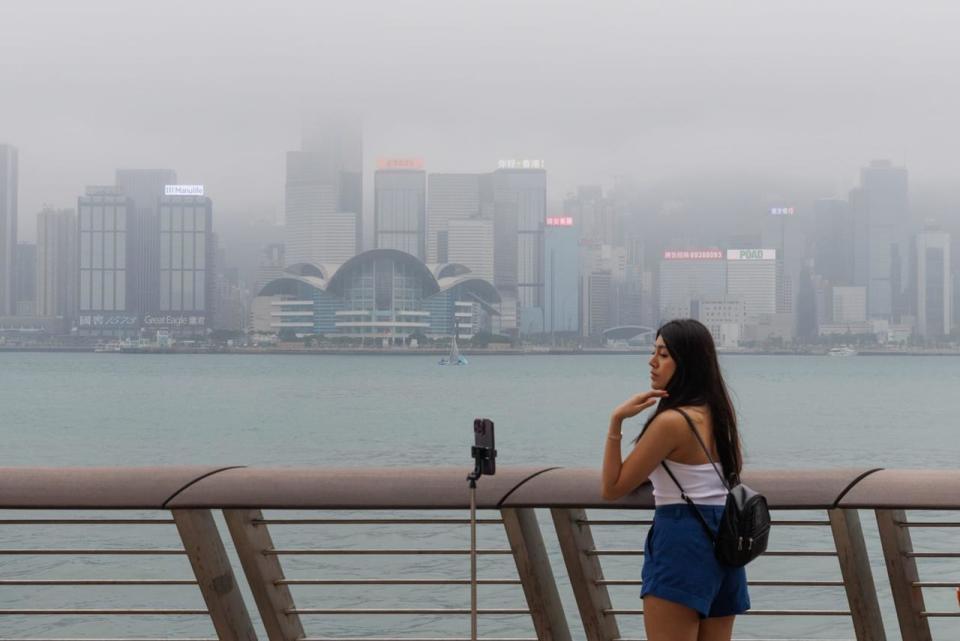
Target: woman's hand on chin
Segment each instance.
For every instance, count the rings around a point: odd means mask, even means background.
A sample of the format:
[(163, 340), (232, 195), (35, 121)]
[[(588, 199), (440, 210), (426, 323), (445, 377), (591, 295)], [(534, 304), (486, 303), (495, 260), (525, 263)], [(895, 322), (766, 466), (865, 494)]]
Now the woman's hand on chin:
[(635, 416), (644, 410), (654, 405), (661, 398), (668, 396), (668, 393), (664, 390), (651, 389), (628, 399), (615, 409), (613, 413), (613, 419), (621, 421)]

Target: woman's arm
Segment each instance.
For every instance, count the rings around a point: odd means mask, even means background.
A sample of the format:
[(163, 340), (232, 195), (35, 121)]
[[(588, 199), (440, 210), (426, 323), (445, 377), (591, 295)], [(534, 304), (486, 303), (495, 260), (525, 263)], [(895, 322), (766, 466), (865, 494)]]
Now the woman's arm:
[(651, 472), (679, 445), (683, 419), (675, 412), (664, 413), (656, 418), (625, 460), (621, 461), (621, 427), (624, 419), (620, 413), (614, 412), (610, 422), (603, 461), (601, 495), (606, 500), (615, 500), (631, 492), (648, 479)]

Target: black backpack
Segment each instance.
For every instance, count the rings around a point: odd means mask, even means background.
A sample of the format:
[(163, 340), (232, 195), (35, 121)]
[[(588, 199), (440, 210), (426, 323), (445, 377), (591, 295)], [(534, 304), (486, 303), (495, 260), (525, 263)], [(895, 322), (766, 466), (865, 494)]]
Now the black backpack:
[(721, 563), (734, 567), (742, 567), (764, 552), (767, 548), (770, 525), (770, 518), (766, 498), (740, 482), (738, 476), (733, 475), (729, 484), (723, 477), (688, 414), (681, 409), (676, 410), (683, 415), (728, 492), (718, 531), (714, 533), (692, 500), (686, 494), (683, 488), (664, 461), (662, 465), (681, 492), (681, 496), (695, 514), (709, 538), (713, 541), (715, 555)]

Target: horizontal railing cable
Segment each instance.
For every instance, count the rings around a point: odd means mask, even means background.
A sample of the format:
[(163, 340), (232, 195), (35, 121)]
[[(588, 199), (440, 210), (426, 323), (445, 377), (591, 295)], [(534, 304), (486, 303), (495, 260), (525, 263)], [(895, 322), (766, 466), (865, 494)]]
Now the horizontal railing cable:
[[(274, 585), (409, 585), (470, 585), (471, 581), (467, 579), (280, 579), (273, 581)], [(520, 579), (480, 579), (476, 582), (480, 585), (522, 585)]]
[[(302, 637), (297, 641), (471, 641), (470, 637)], [(479, 637), (477, 641), (538, 641), (538, 638), (508, 637)]]
[[(291, 608), (283, 611), (289, 615), (395, 615), (415, 615), (419, 614), (430, 615), (457, 615), (470, 614), (472, 609), (466, 608), (397, 608), (393, 609), (385, 608)], [(476, 613), (490, 615), (530, 615), (530, 609), (488, 608), (478, 608)]]
[[(305, 519), (254, 519), (250, 521), (255, 525), (371, 525), (392, 524), (415, 525), (425, 524), (438, 525), (450, 524), (465, 525), (470, 524), (470, 520), (461, 518), (410, 518), (406, 519), (396, 518), (366, 519)], [(502, 519), (477, 519), (476, 523), (485, 525), (492, 524), (503, 524)]]
[(21, 526), (30, 525), (172, 525), (176, 523), (173, 519), (75, 519), (0, 519), (0, 526), (9, 525)]
[(97, 548), (41, 549), (28, 549), (0, 549), (0, 555), (27, 555), (31, 556), (58, 555), (85, 556), (83, 555), (186, 555), (186, 551), (182, 549), (153, 549)]
[[(850, 616), (852, 613), (848, 610), (750, 610), (739, 616)], [(604, 615), (643, 615), (644, 611), (637, 609), (602, 609)]]
[(2, 579), (0, 583), (0, 587), (5, 586), (73, 586), (90, 585), (107, 586), (111, 585), (128, 586), (197, 585), (197, 581), (193, 579)]
[(53, 609), (0, 609), (0, 616), (15, 616), (66, 615), (96, 615), (100, 616), (125, 615), (208, 615), (210, 611), (203, 609), (100, 609), (95, 608), (85, 609), (57, 608)]
[[(468, 555), (472, 552), (468, 549), (365, 549), (351, 548), (339, 549), (317, 548), (303, 548), (295, 549), (268, 549), (261, 553), (265, 555)], [(508, 549), (479, 549), (475, 551), (479, 555), (508, 555), (513, 553)]]
[[(836, 551), (822, 550), (797, 551), (782, 550), (766, 551), (760, 556), (797, 557), (835, 557), (839, 555)], [(619, 555), (630, 556), (644, 556), (643, 549), (603, 549), (601, 550), (588, 550), (584, 553), (589, 556), (615, 556)]]
[[(846, 584), (840, 580), (831, 581), (821, 580), (748, 580), (748, 586), (769, 587), (842, 587)], [(643, 580), (635, 579), (599, 579), (592, 582), (596, 585), (627, 586), (638, 586), (643, 584)]]
[[(651, 519), (635, 520), (614, 520), (592, 519), (575, 519), (576, 524), (581, 525), (652, 525), (653, 521)], [(773, 520), (770, 525), (779, 526), (830, 526), (830, 520)]]

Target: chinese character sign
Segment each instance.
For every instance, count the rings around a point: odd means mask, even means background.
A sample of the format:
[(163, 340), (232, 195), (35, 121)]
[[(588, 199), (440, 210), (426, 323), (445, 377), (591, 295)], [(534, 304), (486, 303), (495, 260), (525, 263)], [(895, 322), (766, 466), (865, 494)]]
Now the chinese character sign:
[(545, 162), (541, 159), (502, 159), (498, 161), (498, 169), (545, 169)]
[(663, 252), (663, 260), (722, 260), (724, 257), (722, 250), (708, 249), (703, 250), (667, 250)]

